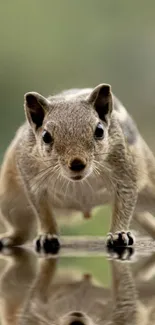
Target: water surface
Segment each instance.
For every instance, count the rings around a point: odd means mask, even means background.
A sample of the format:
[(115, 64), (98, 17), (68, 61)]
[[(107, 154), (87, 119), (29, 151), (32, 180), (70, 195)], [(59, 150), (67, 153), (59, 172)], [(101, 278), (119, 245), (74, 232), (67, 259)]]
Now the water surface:
[(155, 324), (155, 244), (151, 239), (143, 238), (138, 239), (134, 249), (131, 248), (118, 250), (114, 252), (107, 252), (104, 239), (96, 237), (88, 238), (63, 237), (61, 240), (62, 248), (58, 255), (37, 254), (31, 246), (2, 251), (0, 255), (0, 314), (1, 324), (10, 325), (85, 325), (114, 324), (118, 325), (129, 324), (135, 325), (146, 324)]

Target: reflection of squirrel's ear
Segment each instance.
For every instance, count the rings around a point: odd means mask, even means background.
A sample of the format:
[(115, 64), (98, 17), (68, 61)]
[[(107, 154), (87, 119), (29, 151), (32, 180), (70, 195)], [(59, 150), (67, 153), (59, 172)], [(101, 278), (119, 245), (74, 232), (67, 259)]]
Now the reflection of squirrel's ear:
[(107, 84), (101, 84), (96, 87), (95, 87), (89, 96), (88, 101), (93, 105), (99, 116), (101, 120), (107, 122), (107, 118), (110, 114), (112, 110), (113, 105), (112, 100), (111, 86)]
[(24, 107), (26, 116), (28, 121), (33, 128), (34, 126), (36, 130), (37, 129), (42, 126), (43, 121), (46, 113), (47, 113), (49, 106), (49, 101), (44, 97), (38, 93), (36, 92), (29, 92), (24, 95)]

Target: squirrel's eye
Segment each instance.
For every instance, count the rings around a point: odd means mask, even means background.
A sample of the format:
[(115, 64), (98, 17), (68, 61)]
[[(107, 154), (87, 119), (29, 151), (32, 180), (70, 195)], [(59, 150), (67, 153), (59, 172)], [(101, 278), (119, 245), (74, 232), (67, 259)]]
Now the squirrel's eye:
[(95, 139), (99, 140), (103, 139), (104, 135), (104, 131), (103, 126), (101, 123), (98, 123), (98, 124), (95, 131), (94, 135)]
[(52, 137), (48, 131), (44, 130), (42, 134), (42, 138), (45, 143), (47, 144), (51, 144), (53, 141)]

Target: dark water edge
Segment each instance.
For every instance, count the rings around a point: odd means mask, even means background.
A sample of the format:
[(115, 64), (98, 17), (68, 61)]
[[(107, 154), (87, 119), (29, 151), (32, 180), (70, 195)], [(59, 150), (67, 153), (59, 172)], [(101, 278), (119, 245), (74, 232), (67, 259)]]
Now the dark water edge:
[[(71, 255), (75, 256), (84, 255), (94, 255), (107, 256), (108, 253), (106, 245), (106, 237), (90, 236), (62, 236), (60, 237), (60, 241), (61, 247), (59, 253), (60, 256)], [(137, 236), (135, 242), (133, 246), (131, 246), (136, 254), (141, 255), (148, 255), (154, 252), (155, 252), (155, 242), (152, 238), (144, 236), (145, 237), (143, 237)], [(28, 243), (28, 244), (23, 246), (23, 247), (34, 250), (34, 248), (32, 243)]]

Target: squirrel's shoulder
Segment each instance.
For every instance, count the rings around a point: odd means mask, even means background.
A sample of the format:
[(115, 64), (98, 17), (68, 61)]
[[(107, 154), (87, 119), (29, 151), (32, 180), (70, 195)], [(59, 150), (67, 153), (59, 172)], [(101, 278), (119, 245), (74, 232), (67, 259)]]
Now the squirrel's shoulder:
[(119, 99), (113, 94), (114, 112), (116, 118), (120, 125), (124, 135), (129, 145), (132, 145), (137, 141), (139, 134), (138, 128), (134, 120), (131, 116), (130, 114)]

